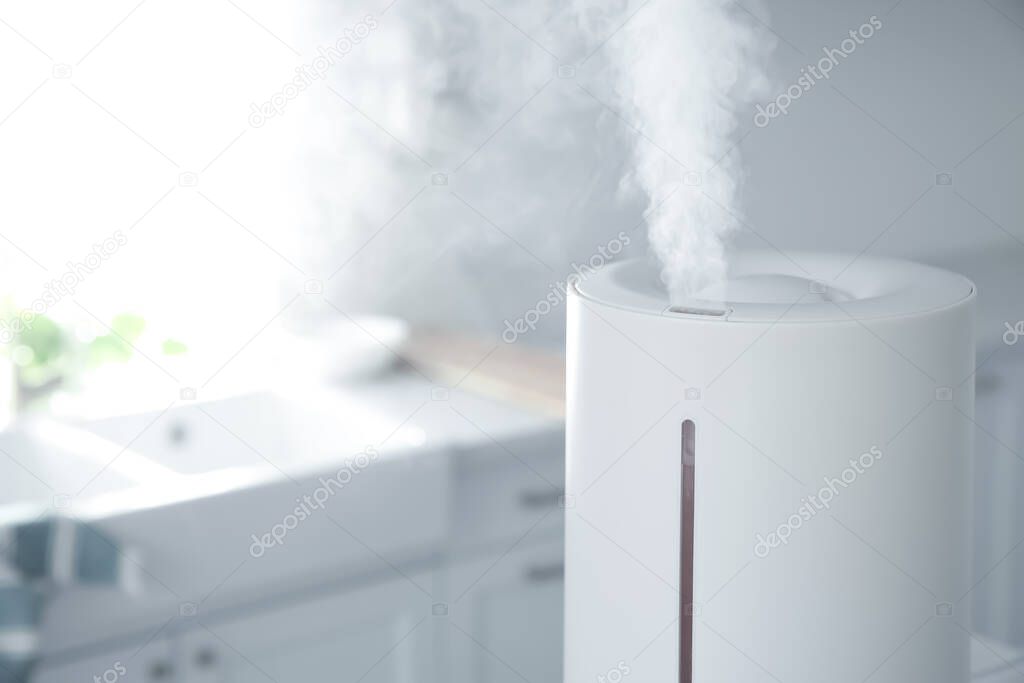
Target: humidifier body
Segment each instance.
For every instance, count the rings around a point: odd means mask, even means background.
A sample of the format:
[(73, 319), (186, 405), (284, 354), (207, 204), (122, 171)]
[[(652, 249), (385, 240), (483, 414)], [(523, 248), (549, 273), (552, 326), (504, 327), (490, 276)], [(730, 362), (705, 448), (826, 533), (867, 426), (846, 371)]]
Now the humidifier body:
[(672, 307), (647, 262), (629, 261), (607, 267), (574, 284), (568, 307), (565, 681), (614, 681), (625, 676), (647, 683), (761, 682), (813, 683), (846, 681), (962, 683), (968, 679), (968, 544), (974, 360), (973, 327), (974, 285), (956, 274), (902, 261), (822, 254), (748, 254), (736, 259), (726, 285)]

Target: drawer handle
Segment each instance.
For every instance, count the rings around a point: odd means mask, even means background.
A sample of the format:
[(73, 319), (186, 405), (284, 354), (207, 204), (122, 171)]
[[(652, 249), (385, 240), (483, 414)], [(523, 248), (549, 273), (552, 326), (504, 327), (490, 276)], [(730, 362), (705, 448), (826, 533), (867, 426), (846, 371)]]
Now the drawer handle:
[(560, 489), (546, 489), (540, 490), (524, 491), (520, 492), (519, 499), (520, 505), (525, 508), (532, 509), (549, 508), (556, 507), (565, 493)]
[(212, 648), (204, 647), (195, 652), (195, 664), (198, 669), (211, 669), (216, 665), (217, 659), (217, 654)]
[(543, 583), (563, 580), (564, 574), (564, 564), (560, 562), (544, 565), (536, 565), (528, 567), (525, 572), (525, 579), (531, 583)]

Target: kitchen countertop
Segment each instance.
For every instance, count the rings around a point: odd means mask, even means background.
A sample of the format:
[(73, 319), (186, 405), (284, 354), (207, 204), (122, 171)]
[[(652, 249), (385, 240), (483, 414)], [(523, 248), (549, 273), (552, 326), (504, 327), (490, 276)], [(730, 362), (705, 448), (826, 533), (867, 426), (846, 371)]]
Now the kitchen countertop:
[[(19, 421), (0, 432), (0, 475), (6, 483), (0, 494), (0, 526), (32, 520), (53, 512), (92, 522), (137, 510), (173, 504), (335, 469), (369, 446), (378, 450), (384, 460), (481, 443), (558, 425), (557, 420), (520, 410), (460, 390), (434, 386), (412, 374), (391, 374), (378, 381), (342, 386), (320, 386), (303, 389), (301, 397), (264, 392), (211, 401), (168, 400), (165, 410), (76, 423), (40, 418)], [(200, 452), (193, 447), (198, 441), (204, 445)]]

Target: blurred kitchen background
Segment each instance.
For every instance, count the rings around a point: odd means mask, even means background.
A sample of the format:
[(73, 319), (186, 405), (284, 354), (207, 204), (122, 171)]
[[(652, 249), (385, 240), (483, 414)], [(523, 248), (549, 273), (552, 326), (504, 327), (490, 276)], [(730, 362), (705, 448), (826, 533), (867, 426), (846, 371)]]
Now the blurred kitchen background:
[[(643, 198), (620, 187), (634, 142), (645, 134), (618, 108), (604, 49), (633, 14), (660, 0), (608, 1), (603, 39), (582, 32), (562, 2), (479, 0), (273, 3), (266, 0), (129, 0), (103, 3), (0, 3), (0, 304), (5, 322), (0, 333), (0, 681), (531, 681), (561, 681), (562, 517), (573, 504), (562, 497), (563, 285), (569, 273), (614, 243), (618, 258), (646, 253)], [(770, 8), (739, 1), (732, 10), (776, 44), (769, 70), (777, 93), (874, 15), (883, 28), (766, 127), (745, 115), (734, 151), (745, 165), (745, 216), (734, 246), (788, 250), (838, 249), (908, 257), (962, 271), (979, 286), (977, 393), (975, 588), (952, 607), (955, 619), (975, 635), (977, 681), (1024, 680), (1024, 431), (1024, 305), (1024, 3), (1020, 0), (776, 0)]]

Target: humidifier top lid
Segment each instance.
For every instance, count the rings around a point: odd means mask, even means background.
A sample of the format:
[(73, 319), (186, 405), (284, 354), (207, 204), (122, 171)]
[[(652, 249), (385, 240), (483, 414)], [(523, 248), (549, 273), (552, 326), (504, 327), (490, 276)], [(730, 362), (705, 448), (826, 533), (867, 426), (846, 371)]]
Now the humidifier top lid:
[(736, 322), (823, 322), (911, 315), (952, 306), (972, 296), (976, 288), (970, 280), (955, 273), (915, 262), (853, 254), (793, 252), (742, 252), (730, 259), (728, 280), (707, 288), (685, 300), (671, 301), (659, 278), (657, 265), (646, 259), (627, 260), (584, 275), (575, 283), (576, 291), (585, 298), (613, 306), (661, 315), (679, 316)]

